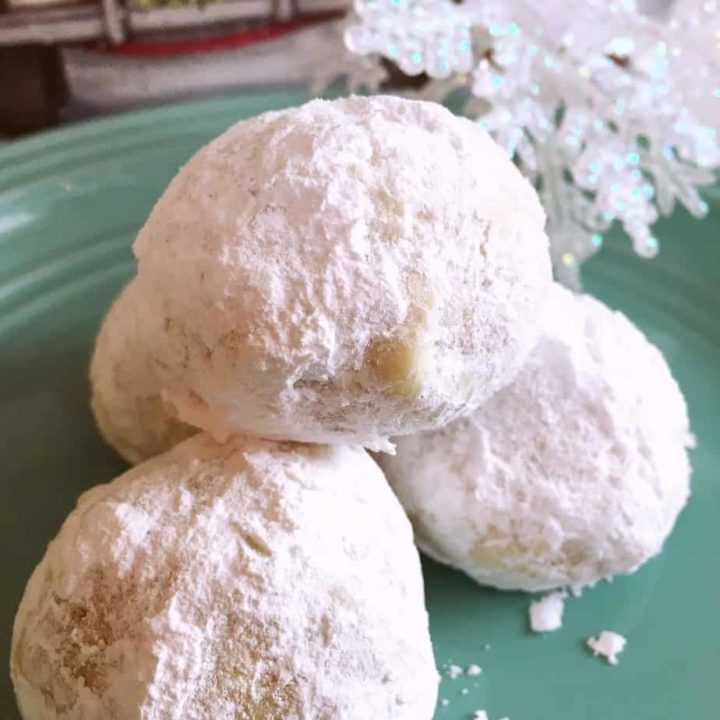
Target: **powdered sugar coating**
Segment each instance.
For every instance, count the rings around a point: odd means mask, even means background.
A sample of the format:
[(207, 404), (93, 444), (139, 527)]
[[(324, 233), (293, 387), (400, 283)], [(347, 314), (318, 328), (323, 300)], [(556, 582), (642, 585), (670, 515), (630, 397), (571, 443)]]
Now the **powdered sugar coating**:
[(587, 640), (587, 645), (592, 651), (594, 656), (603, 656), (610, 665), (617, 665), (619, 661), (618, 655), (623, 652), (627, 644), (627, 639), (623, 636), (612, 631), (603, 631), (596, 637), (592, 637)]
[(165, 396), (172, 401), (183, 420), (208, 430), (221, 440), (234, 430), (276, 439), (358, 443), (374, 448), (388, 448), (387, 437), (440, 426), (469, 412), (514, 376), (537, 338), (536, 311), (551, 281), (543, 212), (533, 189), (489, 136), (471, 121), (456, 117), (437, 104), (380, 96), (311, 102), (299, 108), (270, 113), (239, 123), (199, 152), (175, 177), (135, 242), (144, 333)]
[(554, 632), (562, 627), (562, 623), (564, 611), (564, 604), (567, 594), (565, 591), (557, 591), (544, 596), (530, 604), (529, 611), (530, 628), (534, 632)]
[(439, 684), (431, 649), (419, 561), (408, 522), (375, 463), (358, 447), (303, 446), (242, 439), (220, 447), (203, 434), (83, 495), (29, 581), (16, 618), (11, 659), (12, 677), (25, 720), (202, 720), (278, 718), (298, 720), (431, 720)]
[(543, 590), (571, 584), (584, 585), (614, 574), (631, 572), (660, 550), (687, 498), (689, 489), (688, 420), (684, 399), (661, 354), (627, 318), (588, 296), (577, 296), (556, 285), (545, 310), (544, 337), (515, 381), (488, 401), (470, 417), (439, 431), (398, 439), (397, 457), (380, 459), (393, 486), (414, 523), (417, 541), (429, 554), (466, 572), (479, 582), (507, 589)]
[(172, 405), (161, 397), (158, 383), (148, 352), (138, 336), (135, 310), (133, 302), (135, 283), (131, 282), (121, 293), (111, 307), (102, 325), (97, 338), (90, 369), (91, 389), (92, 393), (91, 404), (96, 421), (102, 435), (128, 462), (134, 464), (163, 453), (197, 431), (179, 420)]

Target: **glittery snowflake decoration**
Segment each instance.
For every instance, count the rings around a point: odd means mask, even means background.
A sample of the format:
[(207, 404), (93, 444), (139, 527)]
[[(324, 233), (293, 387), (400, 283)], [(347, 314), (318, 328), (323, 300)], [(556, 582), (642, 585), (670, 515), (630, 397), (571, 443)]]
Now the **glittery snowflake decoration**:
[(449, 101), (492, 133), (538, 190), (546, 210), (556, 275), (570, 285), (578, 285), (580, 264), (602, 246), (603, 236), (615, 222), (622, 224), (639, 256), (653, 257), (659, 248), (651, 227), (661, 214), (669, 214), (678, 202), (699, 218), (708, 210), (697, 189), (712, 182), (720, 159), (717, 131), (720, 126), (720, 9), (718, 1), (677, 0), (682, 7), (664, 18), (643, 16), (631, 0), (556, 0), (539, 3), (528, 0), (467, 0), (462, 4), (445, 0), (357, 0), (344, 28), (346, 49), (365, 60), (364, 79), (370, 78), (368, 60), (378, 67), (390, 60), (407, 76), (426, 75), (427, 81), (408, 94), (438, 101)]

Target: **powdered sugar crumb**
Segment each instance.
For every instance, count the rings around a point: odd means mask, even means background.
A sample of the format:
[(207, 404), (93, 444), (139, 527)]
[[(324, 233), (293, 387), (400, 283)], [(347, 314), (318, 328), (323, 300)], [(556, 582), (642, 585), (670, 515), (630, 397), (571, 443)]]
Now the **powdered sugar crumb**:
[(482, 674), (483, 670), (478, 664), (472, 664), (467, 667), (465, 672), (467, 676), (472, 677), (476, 677)]
[(473, 716), (473, 720), (489, 720), (488, 713), (484, 710), (476, 710)]
[(592, 637), (587, 640), (587, 645), (593, 652), (594, 656), (600, 655), (606, 658), (607, 662), (612, 665), (618, 664), (618, 656), (624, 649), (627, 643), (626, 638), (619, 634), (612, 631), (602, 631), (598, 637)]
[(454, 664), (450, 664), (446, 669), (446, 675), (452, 680), (456, 679), (464, 674), (463, 668)]
[(558, 630), (562, 625), (562, 621), (564, 609), (564, 601), (567, 596), (566, 591), (559, 591), (547, 595), (532, 603), (529, 608), (529, 616), (531, 629), (535, 632), (552, 632)]

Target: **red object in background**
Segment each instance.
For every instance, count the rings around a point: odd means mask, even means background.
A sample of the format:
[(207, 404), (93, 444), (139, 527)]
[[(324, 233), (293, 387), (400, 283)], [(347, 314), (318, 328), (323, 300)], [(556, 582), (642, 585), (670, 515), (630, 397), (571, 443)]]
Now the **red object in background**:
[[(163, 78), (172, 75), (172, 63), (195, 62), (195, 58), (216, 54), (222, 63), (231, 57), (239, 62), (245, 53), (228, 51), (269, 44), (267, 55), (271, 58), (278, 39), (343, 15), (350, 5), (350, 0), (256, 0), (252, 4), (240, 0), (214, 3), (210, 0), (197, 0), (212, 3), (207, 6), (161, 7), (149, 10), (134, 6), (130, 0), (0, 0), (0, 81), (4, 72), (18, 92), (5, 93), (0, 89), (0, 133), (15, 134), (36, 130), (56, 123), (68, 96), (63, 46), (79, 45), (93, 52), (78, 54), (96, 58), (82, 67), (113, 79), (114, 70), (124, 67), (134, 79), (156, 67)], [(212, 65), (215, 61), (208, 56), (201, 64)], [(249, 49), (249, 63), (257, 54)], [(195, 78), (195, 91), (203, 88)], [(97, 76), (90, 82), (103, 84)], [(266, 4), (267, 14), (260, 12)], [(174, 83), (176, 92), (182, 86)]]
[(175, 55), (189, 54), (236, 48), (259, 43), (280, 37), (320, 22), (340, 17), (343, 13), (331, 12), (307, 16), (297, 19), (258, 26), (215, 37), (184, 40), (171, 40), (152, 42), (130, 42), (117, 46), (104, 48), (108, 53), (130, 57), (165, 57)]

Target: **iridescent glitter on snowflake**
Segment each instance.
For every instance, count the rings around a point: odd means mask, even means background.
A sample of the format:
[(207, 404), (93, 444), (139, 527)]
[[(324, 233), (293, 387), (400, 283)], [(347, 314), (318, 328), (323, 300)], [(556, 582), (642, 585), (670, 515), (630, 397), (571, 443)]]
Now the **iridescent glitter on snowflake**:
[(472, 51), (471, 24), (461, 11), (446, 12), (447, 0), (356, 0), (355, 10), (360, 21), (349, 25), (345, 33), (346, 46), (353, 52), (360, 54), (378, 53), (394, 61), (405, 74), (412, 76), (425, 72), (432, 77), (445, 78), (456, 72), (465, 73), (472, 69), (474, 62)]
[(390, 59), (407, 75), (427, 74), (431, 79), (411, 95), (439, 101), (464, 98), (463, 112), (485, 126), (504, 147), (538, 189), (546, 209), (556, 274), (567, 283), (577, 285), (580, 264), (600, 248), (605, 233), (616, 222), (623, 226), (639, 256), (653, 257), (660, 246), (651, 229), (660, 214), (671, 213), (677, 201), (699, 218), (708, 210), (697, 189), (714, 181), (713, 170), (720, 166), (720, 57), (715, 46), (720, 37), (720, 3), (715, 0), (678, 0), (680, 7), (667, 19), (653, 19), (639, 14), (633, 0), (555, 0), (538, 4), (523, 0), (468, 0), (460, 5), (448, 0), (358, 0), (345, 28), (345, 45), (355, 54), (379, 64), (382, 57)]

